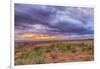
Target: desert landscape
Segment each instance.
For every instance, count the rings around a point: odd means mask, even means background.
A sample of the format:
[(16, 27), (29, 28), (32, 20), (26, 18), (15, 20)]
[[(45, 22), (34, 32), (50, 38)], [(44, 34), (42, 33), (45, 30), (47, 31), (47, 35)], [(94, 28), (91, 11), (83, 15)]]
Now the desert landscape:
[(16, 66), (19, 65), (28, 65), (41, 64), (60, 63), (74, 62), (93, 61), (94, 59), (94, 8), (88, 7), (84, 7), (66, 6), (46, 5), (32, 4), (27, 4), (15, 3), (14, 8), (14, 30), (14, 63)]
[(33, 41), (29, 42), (15, 42), (15, 65), (22, 65), (35, 64), (39, 64), (54, 63), (70, 62), (88, 61), (93, 61), (94, 59), (94, 46), (93, 39), (84, 39), (82, 40), (65, 40), (59, 41), (61, 40), (57, 41), (47, 41), (31, 42)]

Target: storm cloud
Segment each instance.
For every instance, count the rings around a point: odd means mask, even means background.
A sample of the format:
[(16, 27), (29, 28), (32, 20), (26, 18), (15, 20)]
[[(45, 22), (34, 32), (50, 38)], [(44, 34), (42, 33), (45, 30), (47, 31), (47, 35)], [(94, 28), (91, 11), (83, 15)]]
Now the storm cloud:
[(66, 35), (71, 34), (82, 34), (80, 35), (89, 34), (93, 34), (94, 32), (94, 10), (93, 8), (83, 7), (77, 7), (61, 6), (55, 6), (45, 5), (41, 5), (25, 4), (15, 4), (15, 32), (16, 34), (23, 33), (31, 32), (33, 33), (50, 34), (62, 34)]

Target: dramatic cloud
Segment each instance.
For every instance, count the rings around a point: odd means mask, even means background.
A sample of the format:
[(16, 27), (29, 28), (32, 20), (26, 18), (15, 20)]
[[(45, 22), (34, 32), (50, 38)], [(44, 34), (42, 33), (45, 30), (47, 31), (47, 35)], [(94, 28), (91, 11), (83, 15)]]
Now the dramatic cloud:
[(41, 5), (24, 4), (15, 4), (15, 32), (16, 34), (25, 33), (33, 33), (50, 34), (56, 34), (69, 35), (74, 34), (72, 35), (76, 34), (75, 35), (77, 34), (82, 35), (86, 34), (90, 35), (88, 34), (93, 34), (94, 32), (94, 27), (93, 29), (94, 21), (94, 10), (93, 8), (83, 7), (73, 7), (57, 6)]

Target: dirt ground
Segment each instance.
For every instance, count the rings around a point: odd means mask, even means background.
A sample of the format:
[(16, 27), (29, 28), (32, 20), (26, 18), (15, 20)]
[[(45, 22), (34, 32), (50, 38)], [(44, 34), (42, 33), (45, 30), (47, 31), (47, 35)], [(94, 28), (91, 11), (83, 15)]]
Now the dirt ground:
[(17, 42), (15, 44), (15, 65), (24, 65), (28, 64), (26, 65), (31, 64), (43, 64), (52, 63), (56, 63), (71, 62), (75, 62), (86, 61), (90, 61), (94, 60), (94, 41), (92, 40), (80, 40), (70, 41), (66, 40), (68, 41), (49, 42), (36, 43), (28, 42), (19, 42), (21, 43)]

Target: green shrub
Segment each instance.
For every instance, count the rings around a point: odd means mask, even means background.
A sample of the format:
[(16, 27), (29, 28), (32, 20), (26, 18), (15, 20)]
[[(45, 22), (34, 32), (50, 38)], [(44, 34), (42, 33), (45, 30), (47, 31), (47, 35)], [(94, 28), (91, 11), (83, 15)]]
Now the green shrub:
[(71, 51), (72, 53), (76, 53), (77, 52), (75, 47), (71, 47)]
[(71, 50), (71, 45), (68, 44), (67, 46), (67, 50)]
[(95, 50), (94, 49), (93, 45), (88, 45), (87, 47), (87, 51), (91, 50)]
[(19, 59), (15, 60), (15, 65), (24, 65), (24, 63), (22, 59)]
[(83, 52), (86, 51), (86, 45), (83, 43), (82, 43), (79, 45), (80, 47)]
[(38, 64), (39, 64), (43, 63), (44, 57), (44, 53), (42, 48), (40, 47), (35, 47), (33, 50), (33, 63)]
[(84, 61), (90, 61), (91, 60), (90, 57), (86, 57), (85, 56)]
[(53, 45), (47, 46), (45, 48), (46, 52), (49, 52), (56, 51), (56, 46), (52, 44)]
[(83, 43), (82, 43), (78, 46), (83, 47), (86, 45)]
[(43, 49), (44, 48), (39, 47), (35, 47), (33, 48), (29, 51), (24, 54), (23, 57), (24, 59), (28, 59), (32, 60), (33, 64), (39, 64), (43, 63), (44, 56), (43, 52), (44, 54)]

